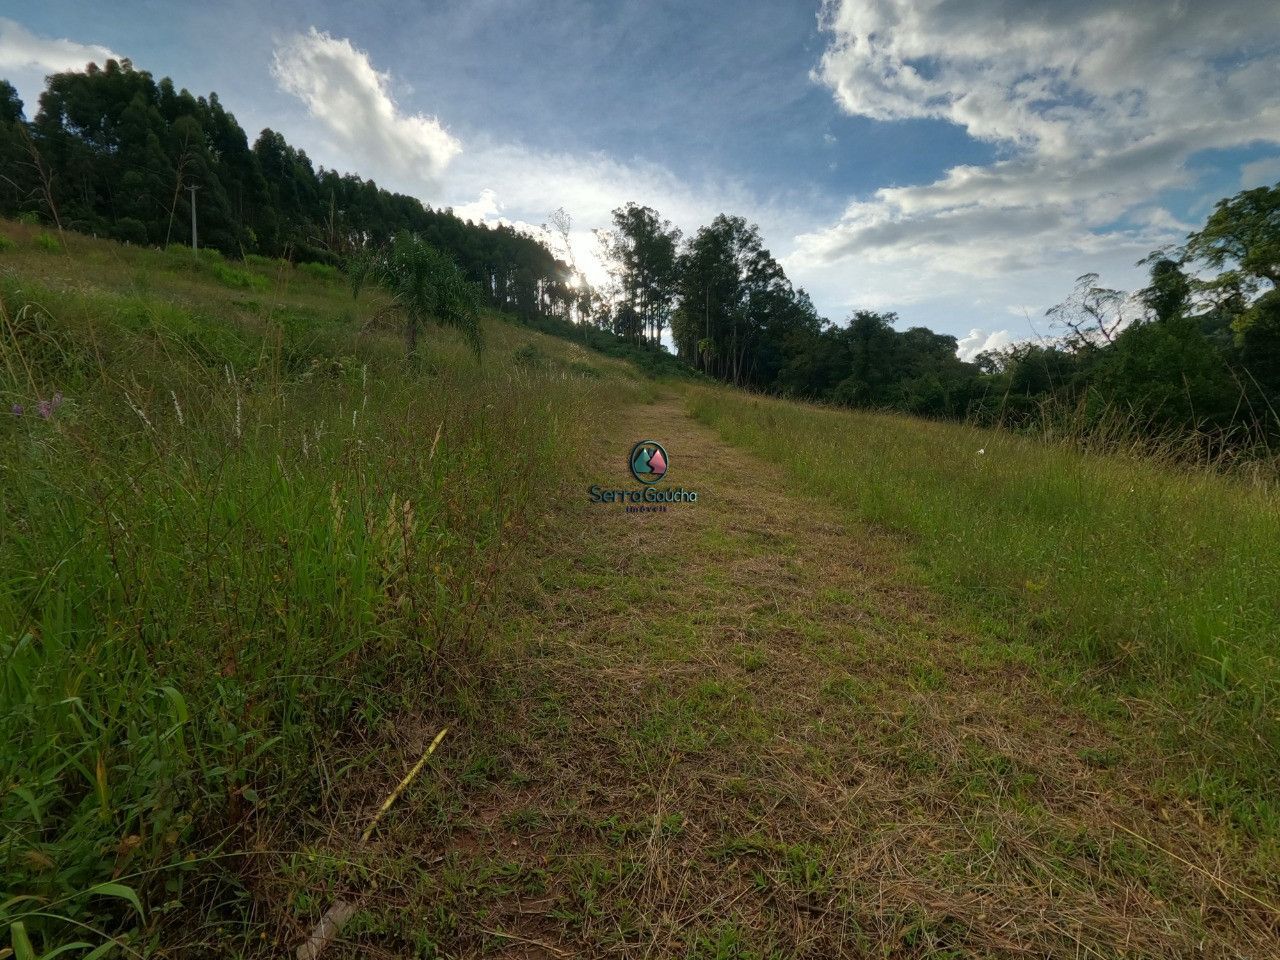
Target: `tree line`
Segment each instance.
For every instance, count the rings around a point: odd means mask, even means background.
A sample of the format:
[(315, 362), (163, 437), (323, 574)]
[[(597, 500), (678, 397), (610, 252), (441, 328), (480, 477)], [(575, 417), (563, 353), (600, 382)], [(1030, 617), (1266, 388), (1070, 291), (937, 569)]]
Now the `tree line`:
[(1122, 420), (1129, 435), (1202, 437), (1213, 447), (1268, 444), (1280, 433), (1280, 185), (1249, 190), (1219, 202), (1204, 227), (1177, 247), (1147, 257), (1150, 285), (1132, 294), (1099, 286), (1097, 274), (1082, 275), (1064, 301), (1047, 312), (1050, 334), (962, 361), (956, 338), (917, 326), (900, 331), (896, 314), (858, 309), (839, 325), (819, 317), (805, 291), (794, 287), (764, 245), (758, 229), (738, 217), (721, 215), (688, 238), (651, 208), (630, 204), (616, 210), (602, 247), (612, 270), (611, 308), (595, 315), (621, 337), (657, 344), (667, 330), (682, 361), (712, 377), (761, 391), (845, 405), (1016, 426), (1037, 426), (1065, 418), (1077, 432), (1110, 429)]
[(51, 75), (30, 121), (12, 85), (0, 80), (0, 214), (40, 217), (53, 225), (140, 244), (179, 243), (191, 219), (189, 186), (196, 185), (201, 242), (231, 256), (261, 255), (366, 267), (403, 236), (407, 260), (448, 276), (452, 264), (473, 285), (476, 302), (609, 349), (610, 341), (651, 360), (652, 370), (673, 369), (662, 344), (672, 342), (679, 366), (741, 387), (830, 403), (1030, 427), (1066, 414), (1078, 428), (1095, 429), (1121, 418), (1147, 435), (1193, 434), (1236, 446), (1271, 442), (1280, 432), (1280, 184), (1221, 200), (1206, 223), (1180, 246), (1151, 254), (1148, 287), (1131, 294), (1102, 287), (1096, 275), (1084, 275), (1064, 301), (1048, 311), (1049, 335), (962, 361), (956, 338), (918, 326), (901, 330), (897, 314), (859, 309), (839, 324), (820, 317), (806, 292), (792, 284), (752, 223), (722, 214), (687, 237), (651, 207), (630, 203), (617, 209), (599, 239), (612, 281), (600, 292), (586, 286), (572, 261), (567, 214), (558, 210), (550, 219), (569, 253), (567, 265), (540, 240), (507, 226), (476, 225), (349, 173), (319, 168), (275, 131), (264, 129), (253, 143), (214, 94), (199, 98), (121, 60)]
[(136, 244), (161, 245), (186, 242), (192, 217), (190, 187), (195, 185), (200, 244), (237, 258), (251, 254), (341, 265), (356, 253), (383, 244), (404, 230), (449, 253), (465, 276), (479, 287), (486, 305), (527, 318), (545, 314), (569, 315), (580, 293), (569, 268), (539, 241), (510, 227), (476, 225), (356, 175), (315, 167), (305, 152), (290, 145), (280, 133), (265, 128), (253, 143), (214, 93), (200, 98), (125, 61), (108, 60), (104, 65), (49, 75), (35, 115), (29, 121), (14, 86), (0, 79), (0, 215), (40, 217), (56, 226)]

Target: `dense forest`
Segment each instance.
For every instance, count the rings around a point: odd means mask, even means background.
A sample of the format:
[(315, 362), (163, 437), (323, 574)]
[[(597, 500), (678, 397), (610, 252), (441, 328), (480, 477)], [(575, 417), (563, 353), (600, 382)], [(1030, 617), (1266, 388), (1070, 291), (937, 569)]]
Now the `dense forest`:
[[(652, 208), (631, 203), (617, 209), (600, 245), (613, 278), (607, 290), (593, 291), (539, 239), (509, 228), (473, 224), (354, 175), (314, 167), (305, 153), (268, 128), (252, 143), (215, 94), (199, 98), (124, 61), (52, 75), (30, 121), (12, 85), (0, 81), (0, 212), (138, 244), (165, 245), (183, 240), (190, 223), (190, 188), (196, 186), (201, 242), (233, 257), (259, 255), (342, 265), (404, 231), (442, 250), (479, 289), (483, 303), (549, 329), (640, 348), (655, 359), (671, 341), (684, 368), (752, 389), (833, 403), (1020, 426), (1065, 422), (1074, 430), (1097, 431), (1121, 421), (1145, 435), (1205, 437), (1208, 449), (1258, 447), (1280, 436), (1280, 186), (1250, 190), (1220, 202), (1206, 224), (1179, 247), (1149, 257), (1150, 286), (1131, 294), (1099, 286), (1097, 275), (1083, 275), (1063, 302), (1049, 311), (1049, 335), (966, 361), (957, 356), (957, 338), (918, 327), (900, 330), (896, 314), (859, 310), (840, 325), (820, 317), (804, 291), (794, 287), (754, 226), (739, 217), (722, 214), (687, 238)], [(572, 257), (565, 214), (550, 217)]]
[(480, 227), (358, 176), (315, 167), (305, 152), (292, 146), (279, 133), (265, 128), (251, 146), (243, 129), (213, 94), (199, 98), (124, 61), (108, 60), (103, 68), (90, 63), (85, 71), (52, 74), (29, 123), (13, 85), (0, 80), (0, 212), (7, 216), (36, 215), (58, 227), (139, 244), (164, 245), (187, 242), (191, 220), (191, 187), (196, 187), (199, 243), (233, 257), (253, 255), (342, 264), (355, 251), (384, 242), (399, 231), (410, 231), (449, 253), (464, 273), (484, 291), (489, 305), (527, 318), (548, 313), (568, 314), (577, 295), (569, 269), (539, 241), (509, 227)]
[(657, 342), (666, 326), (682, 360), (708, 375), (758, 390), (851, 406), (896, 409), (929, 416), (967, 418), (1013, 426), (1061, 426), (1072, 432), (1198, 438), (1197, 452), (1267, 446), (1280, 432), (1280, 187), (1252, 189), (1219, 203), (1207, 223), (1180, 247), (1154, 252), (1148, 259), (1150, 286), (1131, 294), (1100, 286), (1096, 274), (1080, 276), (1066, 299), (1048, 311), (1050, 335), (964, 361), (957, 356), (957, 338), (920, 327), (898, 330), (896, 314), (858, 310), (841, 326), (819, 317), (804, 290), (794, 288), (754, 227), (738, 217), (721, 216), (686, 239), (653, 209), (631, 205), (616, 211), (606, 249), (614, 269), (613, 324), (620, 335)]

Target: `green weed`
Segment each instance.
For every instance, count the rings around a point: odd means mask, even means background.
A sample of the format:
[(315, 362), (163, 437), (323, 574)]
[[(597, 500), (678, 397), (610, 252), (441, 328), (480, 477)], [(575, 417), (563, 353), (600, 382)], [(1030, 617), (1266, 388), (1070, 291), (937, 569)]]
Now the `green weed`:
[[(534, 335), (507, 326), (482, 368), (456, 336), (436, 339), (431, 369), (405, 364), (401, 345), (348, 324), (350, 293), (302, 274), (280, 319), (241, 312), (219, 287), (266, 288), (272, 281), (186, 249), (156, 252), (97, 243), (103, 261), (74, 261), (85, 280), (74, 292), (42, 286), (31, 274), (11, 276), (0, 291), (0, 676), (0, 927), (28, 940), (36, 957), (78, 939), (98, 943), (148, 924), (149, 935), (197, 916), (210, 925), (238, 914), (239, 859), (230, 858), (250, 822), (288, 823), (290, 810), (316, 802), (319, 772), (313, 758), (333, 749), (353, 723), (373, 729), (402, 706), (404, 691), (442, 690), (441, 671), (474, 658), (506, 563), (542, 477), (561, 470), (608, 391), (629, 390), (626, 380), (528, 378), (509, 355)], [(504, 771), (482, 757), (465, 774), (486, 782)], [(202, 914), (214, 890), (223, 906)]]

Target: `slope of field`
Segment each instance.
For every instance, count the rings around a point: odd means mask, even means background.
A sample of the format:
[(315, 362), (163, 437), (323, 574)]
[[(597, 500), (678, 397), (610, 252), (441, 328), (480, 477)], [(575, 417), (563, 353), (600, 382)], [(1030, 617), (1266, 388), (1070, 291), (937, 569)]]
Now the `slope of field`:
[[(831, 411), (639, 378), (630, 366), (492, 318), (482, 361), (460, 340), (434, 331), (423, 356), (409, 363), (375, 293), (356, 303), (334, 271), (135, 249), (3, 223), (0, 236), (0, 948), (40, 957), (75, 940), (117, 956), (286, 956), (335, 915), (324, 957), (377, 957), (1273, 957), (1280, 953), (1280, 849), (1276, 807), (1277, 504), (1273, 487), (919, 421)], [(628, 452), (642, 438), (664, 443), (671, 468), (656, 490), (697, 490), (698, 500), (643, 514), (588, 500), (588, 486), (632, 490)]]
[(1258, 464), (1256, 474), (1225, 475), (1167, 460), (1088, 453), (1011, 434), (874, 413), (852, 413), (759, 399), (746, 402), (724, 391), (693, 391), (690, 402), (697, 416), (729, 440), (783, 467), (791, 485), (839, 505), (901, 540), (917, 576), (1007, 636), (1029, 643), (1076, 693), (1092, 693), (1094, 711), (1116, 715), (1136, 742), (1157, 737), (1171, 760), (1163, 778), (1169, 790), (1191, 796), (1273, 846), (1280, 836), (1280, 579), (1280, 493), (1272, 465)]
[(337, 271), (295, 268), (282, 262), (228, 263), (215, 255), (150, 251), (4, 223), (0, 228), (0, 889), (0, 931), (17, 922), (40, 954), (73, 938), (90, 944), (126, 930), (125, 949), (142, 951), (191, 933), (219, 956), (220, 921), (234, 941), (254, 914), (253, 878), (264, 868), (246, 849), (289, 845), (297, 812), (315, 803), (337, 771), (327, 765), (349, 732), (444, 694), (450, 671), (469, 661), (543, 478), (573, 462), (606, 397), (638, 396), (643, 390), (627, 368), (564, 343), (493, 321), (483, 362), (453, 337), (436, 336), (417, 363), (407, 368), (396, 331), (366, 327), (381, 311), (375, 296), (356, 304)]
[[(363, 822), (440, 726), (452, 730), (407, 802), (381, 825), (371, 850), (337, 842), (315, 848), (273, 898), (306, 904), (284, 918), (281, 945), (300, 939), (332, 901), (359, 905), (335, 956), (660, 957), (1271, 957), (1280, 945), (1275, 850), (1191, 801), (1158, 788), (1164, 757), (1128, 742), (1123, 724), (1100, 722), (1044, 681), (1037, 643), (979, 626), (912, 574), (900, 542), (859, 522), (839, 503), (793, 492), (785, 471), (723, 442), (671, 398), (623, 410), (597, 427), (591, 467), (566, 477), (518, 565), (526, 574), (501, 631), (491, 639), (489, 676), (470, 711), (422, 717), (378, 781), (355, 784), (328, 814), (360, 809)], [(648, 515), (588, 502), (587, 487), (626, 488), (630, 445), (647, 436), (663, 441), (671, 458), (666, 484), (699, 491), (699, 501)]]

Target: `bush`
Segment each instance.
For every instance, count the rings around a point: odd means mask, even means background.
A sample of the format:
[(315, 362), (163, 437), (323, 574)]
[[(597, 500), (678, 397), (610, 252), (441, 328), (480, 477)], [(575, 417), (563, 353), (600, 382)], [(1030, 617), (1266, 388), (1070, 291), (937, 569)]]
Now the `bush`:
[(276, 258), (272, 258), (257, 254), (250, 253), (245, 255), (243, 259), (247, 266), (255, 267), (261, 269), (278, 269), (283, 266), (287, 266), (288, 262), (282, 259)]
[(112, 227), (110, 233), (113, 238), (120, 241), (137, 245), (147, 245), (148, 237), (146, 227), (143, 222), (135, 218), (126, 217), (118, 219)]
[(313, 262), (305, 262), (297, 265), (298, 271), (307, 276), (326, 283), (339, 283), (342, 279), (342, 274), (338, 269), (328, 264)]
[(630, 362), (646, 375), (653, 377), (669, 376), (685, 379), (703, 379), (702, 375), (671, 353), (648, 344), (638, 345), (627, 341), (610, 332), (591, 326), (575, 324), (556, 317), (537, 317), (527, 324), (541, 332), (581, 344), (601, 354)]
[(1102, 417), (1108, 409), (1119, 408), (1142, 425), (1142, 430), (1156, 436), (1229, 426), (1241, 401), (1240, 387), (1234, 382), (1223, 356), (1216, 351), (1192, 321), (1178, 318), (1165, 321), (1136, 324), (1123, 331), (1109, 349), (1104, 351), (1093, 372), (1089, 395), (1090, 412)]
[[(1273, 289), (1260, 297), (1237, 323), (1237, 335), (1248, 382), (1261, 388), (1266, 396), (1280, 397), (1280, 290)], [(1280, 416), (1273, 411), (1273, 418)]]
[(391, 295), (403, 316), (407, 352), (411, 357), (416, 351), (419, 334), (424, 323), (433, 322), (459, 330), (468, 340), (477, 356), (482, 352), (483, 341), (479, 310), (481, 295), (479, 287), (464, 276), (451, 257), (414, 234), (403, 231), (385, 246), (356, 256), (349, 265), (353, 293), (357, 298), (365, 282), (378, 285)]
[(215, 262), (210, 265), (210, 274), (222, 285), (235, 289), (242, 289), (263, 290), (269, 286), (269, 281), (265, 277), (242, 270), (237, 269), (220, 262)]
[(537, 366), (546, 365), (549, 361), (548, 356), (536, 344), (528, 343), (517, 349), (512, 355), (515, 363), (524, 366)]
[(62, 247), (57, 238), (46, 232), (42, 232), (36, 236), (34, 241), (35, 245), (46, 252), (55, 253), (61, 252)]

